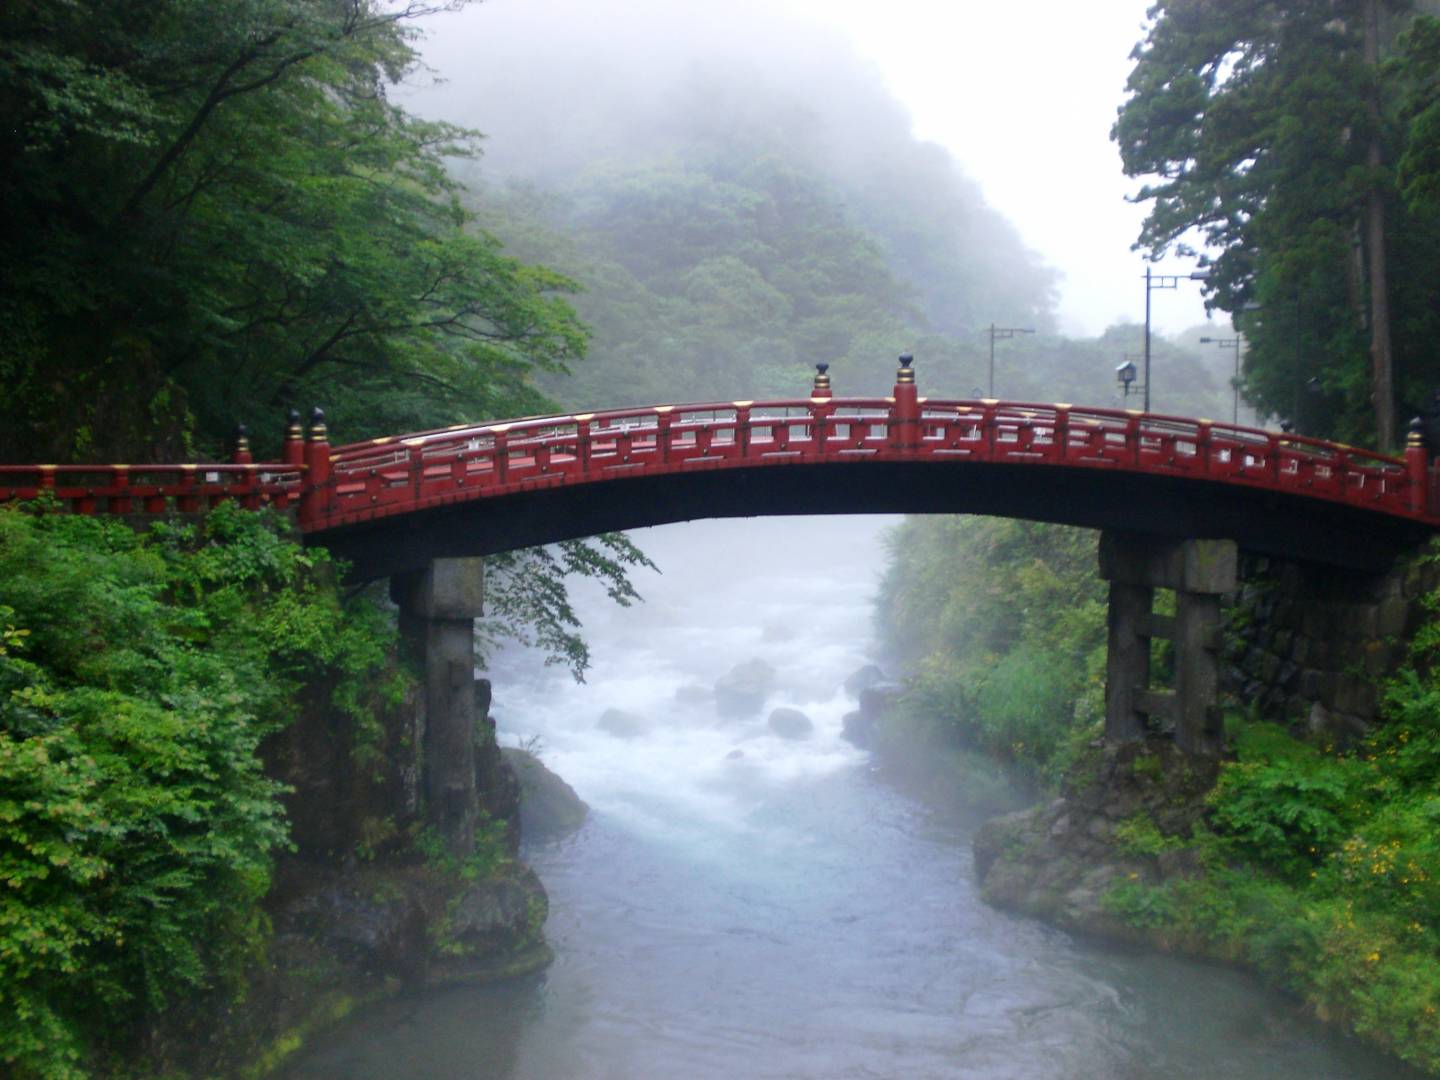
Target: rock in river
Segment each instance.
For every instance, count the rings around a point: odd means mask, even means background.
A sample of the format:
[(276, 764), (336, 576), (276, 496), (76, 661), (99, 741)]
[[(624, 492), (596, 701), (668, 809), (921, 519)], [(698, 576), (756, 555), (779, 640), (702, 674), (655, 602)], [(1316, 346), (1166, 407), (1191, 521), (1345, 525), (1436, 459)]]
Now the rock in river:
[(602, 714), (597, 723), (597, 727), (613, 736), (626, 739), (647, 735), (651, 726), (646, 719), (634, 713), (615, 708), (609, 708)]
[(797, 708), (781, 707), (773, 710), (768, 719), (768, 725), (771, 731), (780, 737), (795, 740), (808, 738), (812, 734), (814, 725), (810, 718)]
[(521, 838), (528, 841), (551, 841), (560, 839), (580, 828), (588, 812), (588, 806), (563, 779), (551, 771), (531, 752), (513, 747), (505, 747), (502, 751), (505, 760), (519, 780), (521, 792), (520, 809)]
[(715, 683), (716, 712), (723, 718), (741, 718), (754, 715), (760, 712), (774, 684), (776, 673), (774, 668), (763, 660), (757, 658), (737, 665)]

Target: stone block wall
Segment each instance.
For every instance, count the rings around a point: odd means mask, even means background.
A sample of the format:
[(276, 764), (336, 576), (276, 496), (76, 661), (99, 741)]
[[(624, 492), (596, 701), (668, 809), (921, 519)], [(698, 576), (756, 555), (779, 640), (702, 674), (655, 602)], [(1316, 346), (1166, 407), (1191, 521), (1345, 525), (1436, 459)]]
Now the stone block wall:
[(1364, 736), (1378, 715), (1380, 682), (1404, 660), (1407, 641), (1428, 616), (1420, 600), (1440, 584), (1440, 567), (1416, 555), (1386, 575), (1372, 576), (1242, 554), (1239, 589), (1227, 607), (1228, 627), (1222, 677), (1224, 692), (1243, 709), (1256, 708), (1260, 716), (1345, 742)]

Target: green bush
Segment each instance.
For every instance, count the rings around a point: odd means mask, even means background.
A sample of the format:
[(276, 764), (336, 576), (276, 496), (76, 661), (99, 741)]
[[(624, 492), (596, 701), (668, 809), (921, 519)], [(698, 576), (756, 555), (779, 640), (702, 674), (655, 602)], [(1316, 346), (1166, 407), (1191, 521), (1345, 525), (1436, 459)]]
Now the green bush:
[(267, 928), (258, 904), (268, 888), (271, 854), (287, 843), (278, 785), (261, 773), (260, 740), (294, 719), (296, 690), (303, 681), (331, 672), (338, 707), (359, 715), (364, 699), (388, 691), (371, 677), (390, 642), (381, 619), (341, 605), (325, 553), (300, 549), (269, 516), (222, 506), (198, 526), (157, 526), (145, 535), (101, 519), (0, 509), (0, 934), (0, 1070), (19, 1076), (80, 1076), (100, 1064), (143, 1019), (197, 989), (230, 986)]
[(1331, 854), (1348, 833), (1354, 818), (1349, 809), (1354, 795), (1356, 777), (1346, 761), (1324, 755), (1313, 747), (1293, 739), (1279, 726), (1261, 723), (1242, 729), (1237, 746), (1237, 761), (1225, 767), (1210, 798), (1214, 827), (1247, 855), (1286, 874), (1298, 874), (1313, 868)]
[(1022, 774), (1055, 783), (1067, 765), (1082, 758), (1103, 707), (1104, 587), (1096, 577), (1093, 532), (1003, 519), (907, 518), (890, 538), (890, 556), (877, 609), (882, 637), (910, 670), (905, 705), (915, 730), (923, 730), (938, 743), (974, 749), (1009, 764)]

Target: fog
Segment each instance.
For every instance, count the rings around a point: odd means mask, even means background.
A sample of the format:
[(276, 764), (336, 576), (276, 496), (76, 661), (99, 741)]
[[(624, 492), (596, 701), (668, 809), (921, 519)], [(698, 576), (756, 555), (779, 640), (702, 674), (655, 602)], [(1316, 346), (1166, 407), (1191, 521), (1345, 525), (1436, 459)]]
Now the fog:
[[(1124, 200), (1138, 185), (1124, 176), (1108, 132), (1123, 95), (1129, 52), (1142, 35), (1145, 2), (1128, 0), (1096, 6), (1044, 0), (1024, 6), (946, 7), (907, 0), (884, 6), (814, 0), (713, 5), (645, 0), (609, 5), (560, 0), (490, 0), (431, 22), (423, 51), (438, 85), (417, 79), (410, 91), (412, 107), (478, 128), (488, 135), (483, 172), (553, 181), (593, 161), (632, 153), (680, 135), (723, 134), (755, 123), (757, 112), (791, 143), (801, 139), (838, 174), (856, 177), (913, 159), (914, 146), (897, 138), (912, 132), (958, 165), (971, 198), (994, 209), (996, 220), (966, 223), (972, 248), (1025, 246), (1058, 272), (1057, 325), (1066, 332), (1090, 335), (1143, 312), (1142, 259), (1130, 250), (1145, 210)], [(1155, 325), (1174, 332), (1206, 319), (1198, 288), (1155, 294)]]

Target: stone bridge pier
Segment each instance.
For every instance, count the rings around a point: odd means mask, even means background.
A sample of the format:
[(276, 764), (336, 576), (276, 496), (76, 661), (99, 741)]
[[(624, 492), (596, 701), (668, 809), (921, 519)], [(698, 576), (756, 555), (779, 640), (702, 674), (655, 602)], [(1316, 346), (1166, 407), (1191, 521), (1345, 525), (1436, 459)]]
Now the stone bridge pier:
[[(1108, 639), (1105, 734), (1107, 742), (1132, 741), (1157, 732), (1172, 731), (1178, 748), (1191, 755), (1214, 755), (1220, 752), (1222, 731), (1218, 702), (1222, 638), (1221, 597), (1237, 587), (1238, 555), (1236, 543), (1226, 540), (1167, 541), (1137, 534), (1106, 532), (1100, 537), (1100, 576), (1109, 582)], [(1152, 657), (1152, 640), (1170, 640), (1174, 653), (1174, 678), (1170, 687), (1155, 685)], [(1175, 615), (1155, 612), (1156, 589), (1169, 589), (1175, 592)]]
[(422, 785), (430, 824), (438, 831), (450, 853), (462, 857), (473, 852), (478, 810), (475, 751), (477, 716), (475, 680), (474, 620), (482, 614), (483, 588), (483, 558), (434, 559), (422, 570), (391, 577), (391, 596), (400, 608), (400, 630), (410, 654), (421, 666), (425, 700), (422, 757)]

